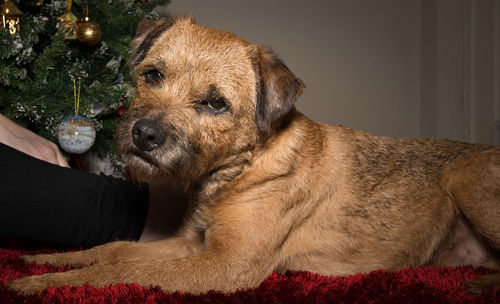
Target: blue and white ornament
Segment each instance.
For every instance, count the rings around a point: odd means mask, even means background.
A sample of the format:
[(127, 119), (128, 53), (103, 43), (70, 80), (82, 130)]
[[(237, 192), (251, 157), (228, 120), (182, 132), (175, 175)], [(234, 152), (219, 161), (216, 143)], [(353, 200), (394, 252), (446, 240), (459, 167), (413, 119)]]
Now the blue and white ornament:
[(76, 90), (76, 80), (73, 78), (74, 90), (74, 98), (75, 114), (67, 117), (61, 122), (58, 128), (58, 140), (62, 149), (69, 153), (77, 154), (81, 154), (89, 150), (95, 142), (96, 132), (94, 125), (88, 118), (78, 115), (79, 109), (80, 91), (81, 81), (79, 78), (78, 94)]
[(78, 115), (70, 115), (61, 122), (58, 128), (58, 137), (59, 143), (62, 149), (69, 153), (77, 154), (81, 154), (89, 150), (95, 142), (96, 134), (95, 128), (92, 122), (88, 118)]

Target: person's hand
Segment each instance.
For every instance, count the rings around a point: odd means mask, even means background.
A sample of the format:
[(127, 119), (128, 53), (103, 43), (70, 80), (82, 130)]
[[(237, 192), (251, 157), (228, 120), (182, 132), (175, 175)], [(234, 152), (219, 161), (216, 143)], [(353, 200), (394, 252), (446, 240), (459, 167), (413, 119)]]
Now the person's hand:
[(65, 167), (69, 167), (68, 163), (60, 152), (56, 144), (32, 132), (31, 131), (16, 124), (4, 116), (0, 114), (0, 142), (20, 151), (42, 160), (48, 162)]

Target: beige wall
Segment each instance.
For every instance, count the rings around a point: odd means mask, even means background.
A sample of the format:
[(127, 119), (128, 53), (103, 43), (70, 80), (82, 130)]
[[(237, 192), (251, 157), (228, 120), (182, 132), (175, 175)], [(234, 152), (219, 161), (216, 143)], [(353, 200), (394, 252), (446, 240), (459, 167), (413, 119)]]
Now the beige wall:
[(165, 15), (192, 14), (200, 23), (229, 30), (252, 42), (272, 46), (294, 73), (308, 85), (297, 107), (313, 119), (329, 123), (344, 124), (380, 135), (402, 137), (438, 137), (479, 142), (493, 141), (493, 122), (499, 119), (499, 39), (498, 26), (500, 0), (308, 0), (172, 0), (172, 4), (161, 10)]
[(500, 144), (500, 135), (494, 124), (500, 119), (500, 75), (500, 44), (500, 0), (421, 0), (421, 6), (421, 100), (420, 123), (421, 136), (430, 137), (440, 137), (482, 143)]

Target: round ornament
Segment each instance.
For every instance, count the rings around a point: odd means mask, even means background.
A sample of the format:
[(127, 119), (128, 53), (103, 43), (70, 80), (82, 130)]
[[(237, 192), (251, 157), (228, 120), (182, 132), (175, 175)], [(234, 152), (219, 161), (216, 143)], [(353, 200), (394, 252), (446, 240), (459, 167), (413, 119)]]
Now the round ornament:
[(81, 44), (88, 46), (93, 46), (97, 44), (101, 41), (102, 35), (101, 29), (98, 23), (91, 21), (87, 16), (83, 19), (85, 20), (78, 23), (76, 31), (76, 37)]
[(61, 122), (58, 128), (58, 137), (59, 143), (62, 149), (69, 153), (80, 154), (89, 150), (94, 143), (96, 136), (96, 132), (93, 123), (88, 118), (78, 115), (70, 115)]

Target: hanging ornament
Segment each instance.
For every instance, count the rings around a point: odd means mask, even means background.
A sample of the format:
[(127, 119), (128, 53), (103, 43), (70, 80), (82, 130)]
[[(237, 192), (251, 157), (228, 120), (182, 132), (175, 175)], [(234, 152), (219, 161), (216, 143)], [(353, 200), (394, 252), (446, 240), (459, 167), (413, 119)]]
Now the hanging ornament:
[(23, 14), (10, 0), (1, 0), (0, 8), (2, 16), (2, 22), (3, 28), (8, 29), (10, 34), (14, 35), (20, 31), (19, 17)]
[(68, 0), (67, 3), (67, 7), (65, 11), (61, 16), (57, 18), (58, 23), (58, 27), (64, 32), (65, 39), (70, 40), (75, 40), (76, 38), (76, 32), (78, 19), (71, 10), (72, 4), (72, 0)]
[(80, 86), (81, 82), (79, 79), (78, 94), (76, 92), (76, 81), (74, 80), (75, 110), (75, 114), (67, 117), (61, 122), (58, 128), (58, 137), (59, 143), (62, 149), (69, 153), (77, 154), (81, 154), (89, 150), (95, 142), (96, 132), (93, 123), (86, 117), (78, 115), (79, 108)]
[(85, 10), (85, 16), (82, 21), (78, 22), (77, 27), (77, 38), (80, 43), (87, 46), (93, 46), (97, 44), (101, 41), (102, 33), (101, 29), (98, 23), (90, 20), (88, 12), (88, 6)]
[(89, 46), (93, 46), (97, 44), (101, 41), (102, 33), (99, 24), (95, 22), (90, 20), (89, 17), (85, 17), (83, 21), (79, 22), (77, 26), (77, 37), (78, 41), (84, 45)]

